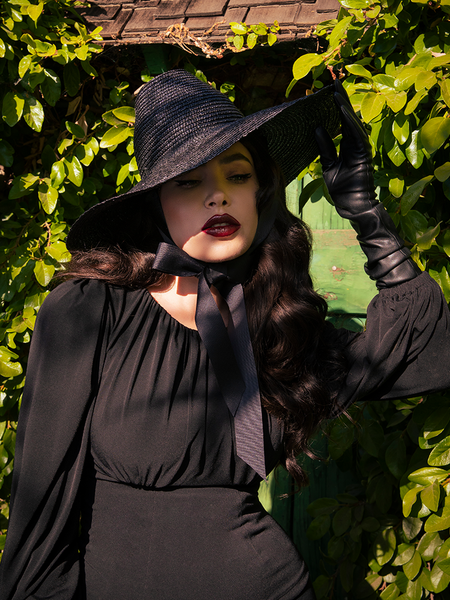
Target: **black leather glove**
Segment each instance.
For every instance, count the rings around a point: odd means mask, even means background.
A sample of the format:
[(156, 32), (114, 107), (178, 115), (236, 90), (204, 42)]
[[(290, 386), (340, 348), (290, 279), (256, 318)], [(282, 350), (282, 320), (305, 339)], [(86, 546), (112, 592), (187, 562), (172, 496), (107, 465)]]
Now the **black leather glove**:
[(368, 275), (375, 280), (378, 289), (390, 287), (414, 278), (422, 272), (410, 257), (410, 251), (404, 246), (404, 242), (399, 236), (392, 220), (382, 204), (376, 199), (373, 172), (371, 145), (363, 125), (354, 112), (347, 95), (340, 81), (335, 81), (335, 101), (340, 109), (342, 125), (342, 139), (338, 158), (333, 141), (323, 127), (316, 128), (316, 139), (320, 152), (324, 179), (339, 216), (350, 220), (362, 248), (368, 260), (364, 267)]

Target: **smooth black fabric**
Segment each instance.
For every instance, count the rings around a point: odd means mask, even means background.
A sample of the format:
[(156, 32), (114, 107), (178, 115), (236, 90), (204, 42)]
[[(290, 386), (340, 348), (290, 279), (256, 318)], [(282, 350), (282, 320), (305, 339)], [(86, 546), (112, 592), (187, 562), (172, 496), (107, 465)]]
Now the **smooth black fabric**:
[[(102, 577), (115, 578), (119, 591), (128, 578), (124, 593), (113, 592), (115, 600), (153, 599), (179, 600), (181, 586), (184, 599), (210, 600), (212, 588), (216, 599), (309, 600), (312, 596), (302, 561), (280, 529), (263, 510), (256, 497), (260, 477), (235, 454), (233, 421), (218, 389), (209, 360), (198, 333), (181, 325), (160, 308), (145, 290), (129, 291), (93, 281), (73, 281), (63, 284), (50, 294), (40, 311), (34, 333), (18, 433), (10, 527), (0, 571), (0, 600), (44, 599), (65, 600), (83, 599), (86, 579), (88, 600), (102, 600)], [(369, 306), (367, 330), (361, 335), (329, 327), (329, 333), (348, 358), (350, 368), (336, 407), (336, 414), (355, 400), (405, 397), (450, 387), (450, 320), (447, 306), (436, 283), (424, 274), (413, 280), (379, 293)], [(272, 419), (265, 417), (265, 442), (268, 471), (276, 464), (281, 452), (281, 432)], [(80, 543), (78, 526), (81, 507), (83, 511), (83, 535)], [(79, 546), (86, 555), (86, 571), (78, 557)]]

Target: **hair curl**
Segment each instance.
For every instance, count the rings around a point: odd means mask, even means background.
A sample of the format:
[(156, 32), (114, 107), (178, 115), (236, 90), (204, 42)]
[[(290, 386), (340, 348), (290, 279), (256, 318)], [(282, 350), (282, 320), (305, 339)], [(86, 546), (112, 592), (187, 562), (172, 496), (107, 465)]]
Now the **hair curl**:
[[(284, 435), (285, 467), (300, 487), (307, 483), (307, 476), (295, 458), (302, 452), (314, 457), (308, 446), (308, 442), (321, 423), (328, 418), (344, 371), (343, 357), (332, 347), (326, 334), (325, 320), (327, 313), (327, 303), (313, 288), (309, 272), (311, 249), (311, 235), (307, 226), (286, 209), (283, 178), (278, 167), (270, 157), (261, 139), (253, 134), (241, 141), (251, 151), (260, 187), (256, 197), (258, 206), (270, 201), (278, 203), (277, 216), (272, 231), (260, 247), (258, 264), (251, 278), (244, 286), (249, 326), (259, 378), (263, 407), (283, 423)], [(155, 254), (124, 245), (73, 253), (71, 261), (66, 265), (61, 278), (93, 278), (133, 289), (142, 289), (162, 282), (166, 275), (152, 270)], [(160, 237), (155, 227), (155, 238)]]

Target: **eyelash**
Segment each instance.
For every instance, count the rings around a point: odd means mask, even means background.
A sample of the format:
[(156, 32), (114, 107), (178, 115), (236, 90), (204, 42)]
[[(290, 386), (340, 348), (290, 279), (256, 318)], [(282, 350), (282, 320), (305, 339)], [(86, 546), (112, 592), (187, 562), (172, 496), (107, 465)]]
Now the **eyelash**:
[[(186, 188), (190, 189), (201, 183), (201, 179), (197, 180), (193, 179), (194, 180), (174, 180), (178, 187), (182, 188)], [(228, 179), (236, 183), (244, 183), (253, 176), (251, 173), (244, 173), (242, 174), (238, 174), (228, 177)]]

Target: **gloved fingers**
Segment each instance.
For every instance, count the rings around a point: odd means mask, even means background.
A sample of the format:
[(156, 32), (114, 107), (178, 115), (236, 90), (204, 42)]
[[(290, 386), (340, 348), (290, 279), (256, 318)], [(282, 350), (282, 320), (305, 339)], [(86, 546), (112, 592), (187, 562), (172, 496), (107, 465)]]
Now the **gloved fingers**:
[(334, 95), (341, 112), (342, 130), (342, 136), (341, 149), (344, 148), (349, 150), (354, 155), (366, 154), (371, 158), (371, 148), (368, 135), (362, 123), (355, 113), (353, 109), (346, 100), (336, 94)]
[(320, 158), (322, 164), (322, 168), (325, 170), (333, 165), (337, 160), (337, 154), (336, 149), (334, 143), (326, 129), (322, 126), (318, 126), (315, 131), (315, 137), (317, 144), (319, 148)]

